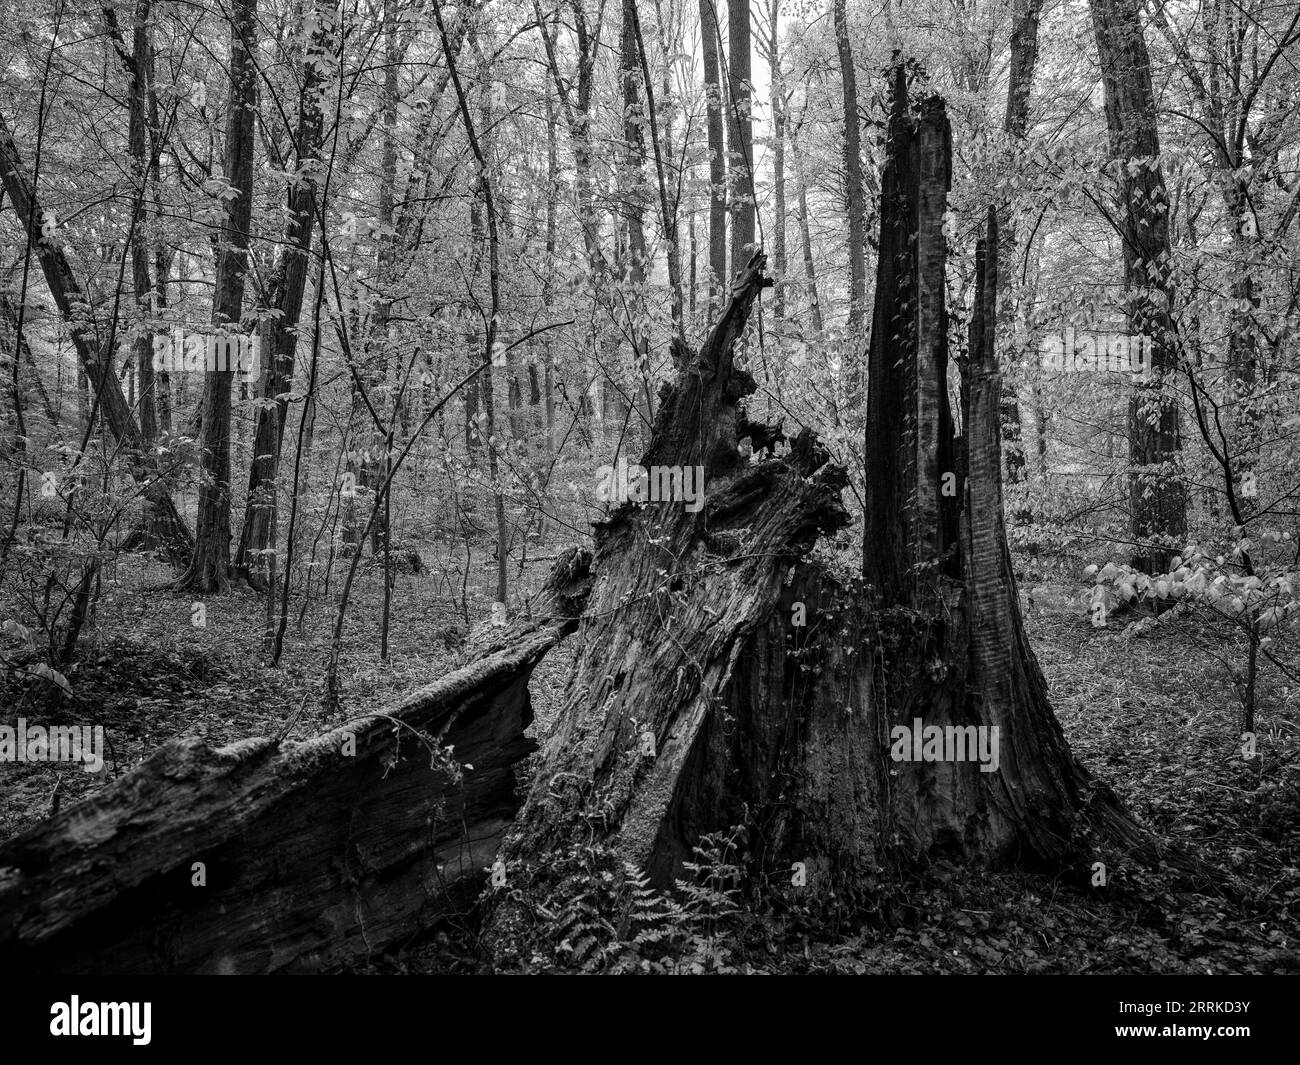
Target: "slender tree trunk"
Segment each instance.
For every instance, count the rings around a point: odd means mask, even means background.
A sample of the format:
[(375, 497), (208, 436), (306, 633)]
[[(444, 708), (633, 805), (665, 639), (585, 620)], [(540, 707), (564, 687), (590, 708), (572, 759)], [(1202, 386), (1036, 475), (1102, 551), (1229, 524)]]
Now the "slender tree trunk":
[[(548, 94), (546, 98), (547, 116), (547, 190), (545, 228), (546, 275), (543, 284), (543, 307), (548, 321), (552, 316), (554, 297), (554, 271), (557, 249), (557, 209), (559, 189), (558, 142), (556, 131), (557, 115), (553, 98)], [(549, 460), (555, 456), (558, 446), (555, 436), (555, 363), (552, 337), (549, 331), (543, 338), (546, 455)]]
[(638, 388), (635, 395), (643, 419), (648, 423), (653, 415), (648, 382), (649, 337), (644, 295), (648, 263), (648, 257), (644, 227), (646, 180), (645, 170), (646, 152), (644, 129), (647, 113), (642, 104), (640, 88), (643, 81), (635, 0), (623, 0), (620, 46), (620, 68), (623, 110), (623, 164), (620, 168), (620, 184), (623, 194), (623, 212), (628, 239), (625, 261), (624, 278), (629, 290), (629, 330), (632, 341), (636, 379), (645, 382), (644, 388)]
[(483, 147), (470, 112), (468, 99), (458, 73), (440, 10), (435, 7), (435, 15), (439, 30), (444, 57), (450, 73), (467, 139), (479, 170), (478, 195), (482, 201), (487, 222), (488, 252), (487, 262), (490, 303), (484, 346), (485, 367), (480, 376), (487, 434), (487, 448), (497, 530), (495, 602), (505, 605), (508, 587), (507, 576), (509, 540), (496, 440), (492, 366), (498, 340), (498, 332), (502, 311), (500, 285), (500, 243), (499, 222), (493, 185)]
[[(555, 37), (560, 16), (558, 8), (551, 16), (543, 16), (540, 0), (533, 0), (533, 8), (543, 41), (557, 101), (563, 114), (573, 150), (577, 207), (593, 301), (598, 304), (605, 298), (614, 299), (614, 293), (607, 293), (608, 267), (602, 245), (600, 213), (597, 209), (591, 122), (592, 99), (602, 26), (599, 20), (594, 26), (589, 25), (583, 0), (568, 0), (569, 14), (573, 24), (577, 55), (576, 78), (567, 80), (560, 72)], [(592, 367), (599, 361), (593, 338), (584, 332), (586, 368)], [(585, 414), (590, 408), (589, 398), (584, 394), (579, 401), (579, 410)]]
[[(383, 12), (384, 57), (381, 120), (380, 175), (376, 218), (380, 231), (376, 260), (377, 294), (373, 311), (355, 333), (362, 341), (360, 363), (354, 367), (349, 433), (352, 443), (347, 453), (346, 483), (368, 492), (362, 496), (348, 495), (344, 504), (344, 551), (349, 555), (362, 552), (362, 529), (368, 522), (372, 558), (387, 560), (389, 507), (380, 494), (389, 491), (387, 472), (389, 460), (387, 436), (370, 411), (395, 425), (401, 414), (389, 408), (383, 398), (388, 392), (389, 361), (388, 328), (395, 275), (394, 188), (396, 183), (398, 78), (403, 51), (398, 42), (397, 12), (392, 4), (386, 0)], [(365, 518), (368, 506), (377, 507), (372, 517)]]
[(845, 189), (848, 220), (848, 249), (850, 272), (850, 301), (848, 327), (851, 339), (860, 332), (865, 313), (865, 202), (861, 156), (861, 143), (855, 70), (847, 23), (846, 0), (832, 0), (834, 27), (841, 75), (843, 107), (843, 155), (845, 166)]
[(712, 321), (722, 306), (728, 281), (726, 224), (727, 212), (727, 160), (723, 129), (723, 105), (719, 57), (719, 34), (715, 0), (700, 0), (700, 27), (706, 98), (706, 132), (710, 161), (709, 262), (711, 274), (709, 283), (710, 303), (708, 321)]
[[(164, 222), (164, 210), (161, 192), (161, 160), (163, 128), (160, 113), (156, 74), (155, 53), (151, 35), (146, 31), (146, 75), (150, 130), (155, 141), (152, 148), (150, 177), (154, 190), (154, 214), (156, 223), (161, 230)], [(168, 278), (175, 252), (161, 241), (154, 241), (154, 314), (161, 316), (168, 304)], [(165, 433), (172, 432), (172, 400), (170, 374), (166, 370), (154, 374), (154, 389), (159, 429)]]
[(693, 196), (689, 201), (688, 212), (689, 270), (688, 286), (689, 296), (689, 314), (692, 324), (696, 322), (697, 300), (697, 265), (698, 249), (696, 229), (696, 202)]
[[(142, 323), (158, 317), (166, 304), (165, 277), (172, 255), (162, 244), (152, 239), (147, 229), (148, 202), (153, 189), (155, 223), (162, 223), (159, 196), (162, 128), (160, 122), (150, 19), (153, 13), (152, 0), (137, 0), (132, 21), (132, 35), (129, 51), (112, 6), (103, 7), (107, 27), (128, 77), (128, 143), (134, 187), (131, 236), (133, 294), (138, 314)], [(170, 433), (170, 385), (168, 372), (154, 370), (152, 354), (153, 331), (151, 326), (140, 330), (133, 344), (140, 392), (139, 408), (141, 432), (151, 447), (160, 428)], [(140, 537), (144, 543), (166, 535), (167, 517), (152, 507)], [(155, 279), (150, 279), (150, 262), (154, 267)]]
[[(240, 330), (248, 255), (253, 186), (253, 137), (257, 92), (257, 72), (253, 54), (257, 34), (256, 0), (235, 0), (231, 15), (230, 84), (224, 161), (225, 177), (236, 194), (227, 201), (217, 258), (212, 320), (222, 330)], [(189, 568), (177, 586), (199, 593), (220, 593), (229, 588), (231, 525), (231, 407), (234, 370), (207, 368), (202, 407), (202, 471), (195, 549)]]
[(751, 102), (752, 92), (752, 54), (749, 0), (728, 0), (728, 142), (732, 178), (730, 194), (730, 205), (732, 214), (731, 261), (734, 270), (747, 261), (755, 243), (756, 208), (754, 200)]
[(0, 350), (11, 350), (27, 369), (31, 387), (35, 391), (41, 402), (41, 408), (51, 426), (58, 427), (60, 423), (59, 411), (52, 402), (42, 380), (40, 371), (26, 338), (18, 335), (18, 316), (7, 291), (0, 291), (0, 325), (4, 330), (4, 343), (0, 346)]
[(274, 311), (267, 332), (259, 393), (274, 405), (258, 404), (245, 512), (235, 564), (246, 579), (257, 581), (254, 574), (262, 568), (264, 552), (275, 550), (278, 504), (277, 495), (281, 453), (289, 406), (288, 395), (294, 380), (299, 327), (310, 259), (314, 221), (320, 176), (323, 121), (319, 98), (325, 50), (330, 37), (332, 8), (322, 1), (315, 4), (316, 29), (305, 48), (294, 151), (300, 177), (287, 192), (287, 214), (281, 254), (268, 287), (269, 305)]
[[(398, 40), (398, 8), (394, 0), (385, 0), (383, 11), (385, 51), (381, 153), (377, 213), (380, 230), (376, 262), (379, 291), (372, 320), (367, 331), (367, 338), (378, 350), (377, 364), (370, 379), (372, 401), (380, 395), (397, 395), (395, 386), (390, 389), (389, 326), (396, 275), (396, 253), (394, 223), (394, 192), (397, 180), (397, 128), (399, 96), (399, 74), (404, 51)], [(389, 524), (391, 487), (388, 476), (391, 460), (391, 428), (402, 421), (402, 413), (387, 401), (377, 407), (390, 426), (388, 435), (375, 429), (371, 435), (372, 460), (363, 467), (362, 483), (384, 497), (371, 524), (371, 551), (373, 557), (384, 559), (387, 582), (391, 533)]]
[(552, 17), (555, 23), (543, 16), (539, 0), (534, 0), (534, 10), (543, 39), (554, 86), (570, 135), (574, 158), (577, 206), (584, 246), (593, 280), (598, 286), (605, 274), (605, 260), (601, 248), (600, 225), (595, 196), (594, 165), (591, 135), (591, 107), (595, 73), (596, 55), (600, 46), (600, 25), (590, 28), (582, 0), (569, 0), (569, 12), (573, 22), (577, 48), (576, 87), (561, 75), (554, 36), (559, 17), (558, 9)]
[[(173, 255), (160, 244), (155, 246), (154, 263), (154, 304), (157, 314), (161, 316), (168, 305), (168, 275)], [(173, 405), (170, 372), (159, 371), (154, 374), (154, 386), (159, 430), (164, 433), (172, 433), (172, 415)], [(161, 207), (155, 216), (160, 217)]]
[[(1235, 170), (1222, 177), (1220, 183), (1225, 186), (1225, 204), (1231, 217), (1232, 261), (1230, 291), (1232, 311), (1229, 316), (1225, 417), (1230, 427), (1232, 472), (1239, 478), (1254, 467), (1260, 442), (1261, 420), (1255, 397), (1258, 380), (1258, 327), (1256, 318), (1261, 304), (1253, 273), (1259, 260), (1259, 237), (1254, 220), (1254, 209), (1246, 182)], [(1243, 496), (1239, 504), (1245, 513), (1253, 510), (1256, 502)]]
[(824, 322), (820, 306), (817, 282), (816, 266), (812, 248), (806, 178), (800, 156), (796, 134), (792, 132), (791, 141), (796, 163), (799, 227), (803, 267), (812, 330), (815, 337), (820, 337), (824, 330)]
[(592, 145), (591, 110), (597, 52), (599, 47), (599, 26), (594, 39), (583, 14), (582, 0), (571, 0), (578, 37), (578, 62), (576, 104), (571, 129), (573, 137), (580, 217), (587, 254), (594, 275), (598, 280), (604, 276), (604, 258), (600, 243), (600, 225), (595, 197), (594, 160)]
[(1037, 360), (1037, 368), (1040, 372), (1032, 391), (1038, 476), (1046, 482), (1049, 472), (1048, 453), (1049, 431), (1051, 423), (1051, 415), (1046, 406), (1046, 401), (1041, 383), (1041, 356)]
[(1137, 547), (1132, 564), (1146, 572), (1164, 572), (1172, 555), (1180, 549), (1186, 534), (1186, 495), (1182, 476), (1179, 408), (1169, 386), (1179, 366), (1179, 345), (1171, 312), (1173, 289), (1171, 278), (1172, 255), (1168, 229), (1168, 197), (1161, 166), (1151, 67), (1136, 0), (1090, 0), (1104, 87), (1110, 154), (1117, 169), (1129, 335), (1150, 337), (1150, 379), (1135, 387), (1129, 410), (1131, 529)]
[[(665, 107), (662, 116), (654, 98), (653, 81), (636, 5), (629, 0), (625, 4), (625, 17), (630, 19), (636, 60), (639, 66), (646, 99), (644, 114), (650, 130), (665, 247), (665, 257), (671, 297), (670, 312), (676, 334), (684, 338), (683, 295), (676, 200), (669, 197), (669, 162), (673, 157), (671, 130), (671, 113), (666, 108), (669, 90), (667, 61), (665, 57), (662, 88)], [(643, 376), (647, 397), (647, 408), (653, 412), (653, 401), (649, 394), (649, 380)], [(662, 138), (658, 127), (661, 116), (664, 123)]]
[[(147, 197), (152, 167), (147, 126), (148, 92), (147, 74), (151, 64), (148, 24), (151, 12), (151, 0), (138, 0), (133, 21), (131, 62), (129, 68), (128, 103), (128, 142), (134, 188), (131, 250), (133, 291), (137, 314), (142, 322), (149, 322), (154, 317), (152, 308), (154, 289), (149, 267), (152, 256), (147, 228)], [(139, 389), (139, 417), (142, 436), (146, 446), (153, 446), (157, 437), (158, 427), (153, 358), (153, 334), (151, 326), (139, 330), (133, 345)]]
[[(88, 426), (90, 421), (91, 401), (91, 377), (84, 364), (79, 363), (77, 368), (76, 383), (79, 425), (84, 428)], [(130, 409), (123, 396), (122, 410), (130, 411)], [(120, 385), (114, 377), (115, 385), (120, 394)]]
[(768, 46), (770, 97), (774, 208), (772, 230), (773, 268), (774, 279), (773, 296), (773, 313), (778, 324), (785, 318), (785, 289), (787, 265), (786, 236), (786, 216), (787, 212), (786, 191), (785, 150), (786, 100), (781, 66), (779, 25), (782, 0), (769, 0), (768, 11), (770, 34)]
[[(1004, 129), (1008, 139), (1009, 154), (1014, 164), (1028, 128), (1029, 104), (1038, 51), (1038, 27), (1042, 0), (1017, 0), (1010, 41), (1011, 51)], [(1024, 481), (1026, 461), (1024, 451), (1022, 422), (1015, 376), (1004, 382), (1001, 413), (1007, 482), (1012, 484)], [(1004, 326), (1015, 319), (1014, 302), (1006, 297), (1017, 246), (1017, 236), (1013, 222), (1001, 226), (998, 303)]]

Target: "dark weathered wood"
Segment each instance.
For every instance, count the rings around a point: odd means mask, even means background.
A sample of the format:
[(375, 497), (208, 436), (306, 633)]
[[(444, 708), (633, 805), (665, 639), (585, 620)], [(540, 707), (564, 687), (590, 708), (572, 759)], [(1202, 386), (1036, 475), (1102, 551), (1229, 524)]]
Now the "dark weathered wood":
[(945, 244), (941, 226), (951, 150), (943, 101), (932, 97), (914, 107), (908, 102), (902, 69), (896, 70), (887, 162), (882, 177), (880, 262), (869, 364), (865, 574), (870, 585), (875, 618), (864, 634), (877, 648), (866, 713), (879, 719), (882, 735), (919, 717), (927, 725), (998, 729), (998, 770), (986, 773), (971, 760), (897, 764), (888, 784), (890, 814), (908, 851), (990, 862), (1010, 861), (1081, 870), (1089, 853), (1085, 825), (1111, 847), (1139, 847), (1145, 842), (1105, 785), (1093, 780), (1072, 756), (1048, 699), (1046, 684), (1023, 629), (1003, 521), (1000, 440), (1001, 376), (996, 355), (997, 227), (993, 211), (976, 257), (976, 286), (968, 357), (961, 366), (964, 439), (956, 437), (947, 402), (947, 319), (943, 287)]
[[(574, 596), (508, 627), (507, 647), (491, 651), (408, 697), (387, 713), (364, 716), (298, 745), (257, 738), (215, 750), (196, 738), (169, 742), (137, 768), (84, 801), (0, 847), (0, 969), (12, 972), (257, 972), (331, 969), (405, 941), (472, 898), (517, 808), (515, 767), (536, 745), (523, 734), (532, 717), (527, 683), (534, 665), (571, 625), (564, 613), (581, 602), (583, 559), (575, 555), (568, 568)], [(192, 885), (194, 862), (205, 863), (207, 886)], [(343, 753), (354, 736), (355, 755)]]
[(789, 574), (824, 532), (835, 531), (849, 520), (839, 497), (846, 478), (809, 431), (792, 440), (788, 453), (749, 463), (737, 446), (744, 439), (778, 443), (781, 434), (747, 420), (742, 399), (756, 387), (750, 374), (734, 365), (736, 346), (755, 300), (767, 284), (759, 252), (733, 282), (732, 297), (698, 355), (678, 348), (674, 361), (689, 368), (662, 392), (652, 444), (640, 462), (647, 467), (704, 467), (705, 499), (697, 513), (677, 501), (621, 505), (596, 528), (592, 589), (579, 629), (579, 649), (564, 708), (545, 748), (541, 769), (517, 831), (503, 850), (512, 885), (528, 881), (524, 867), (573, 841), (590, 835), (593, 818), (599, 818), (600, 835), (661, 883), (681, 873), (701, 832), (735, 823), (747, 799), (775, 801), (780, 782), (766, 771), (782, 761), (780, 737), (803, 727), (778, 696), (766, 702), (768, 678), (747, 674), (755, 645), (785, 647), (777, 619)]
[[(736, 341), (765, 282), (761, 253), (736, 277), (731, 301), (698, 354), (676, 350), (677, 380), (665, 389), (643, 466), (701, 465), (706, 473), (706, 500), (697, 514), (672, 501), (620, 505), (596, 529), (591, 592), (579, 629), (580, 646), (559, 718), (545, 746), (532, 790), (500, 853), (511, 890), (492, 894), (485, 940), (498, 965), (527, 966), (535, 955), (568, 957), (550, 915), (592, 905), (584, 880), (567, 872), (562, 855), (603, 866), (613, 883), (635, 866), (661, 887), (691, 875), (687, 865), (704, 835), (743, 825), (742, 886), (755, 895), (800, 891), (802, 901), (837, 907), (866, 903), (893, 868), (941, 856), (987, 864), (1040, 864), (1082, 875), (1095, 858), (1114, 861), (1144, 841), (1109, 792), (1071, 757), (1022, 629), (1002, 524), (998, 411), (1000, 385), (993, 346), (996, 262), (984, 257), (965, 400), (971, 455), (967, 472), (948, 406), (943, 220), (951, 152), (943, 101), (911, 105), (899, 70), (882, 186), (880, 260), (869, 384), (866, 580), (844, 581), (810, 555), (816, 540), (848, 522), (840, 497), (846, 476), (807, 429), (774, 454), (785, 437), (748, 419), (743, 402), (756, 383), (736, 362)], [(983, 771), (978, 759), (898, 762), (891, 757), (891, 729), (920, 717), (925, 726), (1000, 728), (1000, 764)], [(601, 916), (612, 927), (627, 918), (616, 907)], [(792, 888), (795, 862), (807, 880)]]
[(895, 71), (886, 163), (881, 174), (880, 232), (873, 321), (868, 358), (864, 577), (889, 603), (914, 602), (917, 590), (937, 567), (952, 578), (958, 575), (956, 552), (959, 493), (944, 494), (944, 473), (959, 476), (948, 397), (947, 317), (944, 279), (946, 244), (941, 228), (950, 181), (951, 139), (943, 101), (932, 97), (914, 111), (909, 105), (903, 67)]

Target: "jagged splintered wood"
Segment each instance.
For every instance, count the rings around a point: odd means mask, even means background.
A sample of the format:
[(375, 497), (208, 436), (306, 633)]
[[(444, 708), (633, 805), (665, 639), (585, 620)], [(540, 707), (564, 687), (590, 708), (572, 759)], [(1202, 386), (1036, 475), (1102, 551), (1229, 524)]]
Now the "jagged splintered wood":
[(938, 567), (952, 577), (958, 576), (956, 548), (959, 501), (956, 493), (943, 494), (945, 472), (961, 480), (953, 442), (953, 424), (948, 397), (948, 322), (945, 301), (946, 246), (943, 225), (951, 179), (951, 137), (943, 101), (935, 96), (923, 102), (915, 115), (909, 108), (903, 69), (897, 68), (888, 131), (888, 150), (881, 180), (880, 237), (874, 313), (868, 360), (864, 577), (892, 602), (911, 598), (922, 569)]
[[(993, 345), (996, 258), (980, 253), (977, 303), (964, 396), (969, 458), (963, 459), (948, 407), (944, 221), (952, 145), (942, 99), (910, 107), (901, 69), (896, 78), (881, 206), (881, 250), (869, 363), (867, 583), (844, 584), (809, 556), (816, 538), (844, 526), (843, 475), (808, 429), (791, 441), (789, 452), (742, 459), (739, 445), (780, 443), (780, 429), (749, 422), (743, 405), (755, 382), (734, 360), (735, 343), (765, 282), (760, 253), (738, 277), (723, 317), (697, 355), (677, 349), (678, 380), (665, 389), (652, 443), (641, 464), (704, 464), (707, 502), (697, 515), (668, 503), (619, 507), (597, 528), (590, 599), (579, 627), (580, 650), (557, 724), (545, 745), (535, 784), (502, 853), (515, 889), (496, 898), (487, 938), (498, 958), (527, 958), (562, 887), (552, 873), (558, 855), (599, 841), (662, 885), (682, 875), (701, 835), (743, 823), (747, 830), (746, 884), (852, 902), (870, 893), (895, 863), (940, 856), (1086, 870), (1098, 855), (1146, 845), (1109, 790), (1090, 779), (1068, 750), (1023, 630), (1001, 517), (997, 368)], [(926, 724), (997, 727), (1001, 744), (998, 772), (982, 772), (978, 763), (891, 761), (891, 727), (918, 719)], [(809, 870), (806, 888), (791, 886), (793, 862)], [(808, 625), (794, 625), (794, 603), (804, 604)], [(961, 491), (943, 493), (953, 471)]]

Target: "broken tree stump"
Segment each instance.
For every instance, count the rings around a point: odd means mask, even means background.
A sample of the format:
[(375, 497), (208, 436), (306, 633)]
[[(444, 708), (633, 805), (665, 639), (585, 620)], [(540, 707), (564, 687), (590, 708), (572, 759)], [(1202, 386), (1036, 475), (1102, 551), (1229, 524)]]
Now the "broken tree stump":
[[(992, 865), (1015, 863), (1083, 874), (1100, 846), (1116, 856), (1146, 841), (1107, 788), (1090, 778), (1068, 750), (1022, 628), (1001, 520), (996, 357), (992, 347), (993, 283), (980, 282), (978, 329), (964, 387), (967, 442), (956, 436), (949, 406), (943, 234), (952, 145), (942, 99), (910, 105), (901, 66), (896, 75), (881, 205), (881, 246), (868, 382), (867, 487), (863, 577), (835, 571), (812, 553), (815, 543), (849, 523), (839, 496), (848, 479), (809, 429), (787, 441), (777, 428), (752, 423), (743, 405), (756, 383), (736, 362), (736, 345), (766, 280), (761, 252), (735, 277), (730, 303), (697, 355), (676, 344), (677, 379), (663, 390), (651, 442), (639, 465), (650, 471), (702, 466), (706, 493), (698, 511), (664, 498), (620, 505), (596, 528), (591, 593), (578, 630), (579, 654), (531, 792), (501, 851), (505, 880), (490, 889), (485, 942), (502, 968), (575, 959), (556, 915), (583, 912), (586, 926), (626, 927), (628, 903), (611, 888), (607, 913), (592, 902), (591, 881), (625, 885), (643, 874), (660, 889), (686, 878), (702, 838), (740, 827), (745, 842), (734, 862), (749, 897), (799, 897), (835, 908), (865, 906), (891, 872), (940, 857)], [(1000, 742), (1000, 759), (900, 758), (895, 731), (917, 721)]]

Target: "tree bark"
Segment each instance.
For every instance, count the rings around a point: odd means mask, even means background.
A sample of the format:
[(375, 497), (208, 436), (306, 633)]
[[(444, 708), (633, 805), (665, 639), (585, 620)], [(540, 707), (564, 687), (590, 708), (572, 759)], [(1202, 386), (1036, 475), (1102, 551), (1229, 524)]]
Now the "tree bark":
[[(1030, 96), (1038, 53), (1038, 29), (1042, 0), (1018, 0), (1010, 40), (1011, 49), (1004, 131), (1008, 139), (1009, 156), (1014, 161), (1024, 141), (1028, 126)], [(1001, 412), (1007, 481), (1014, 484), (1024, 481), (1026, 462), (1023, 440), (1023, 429), (1019, 400), (1014, 379), (1008, 382), (1003, 394)], [(1014, 223), (1000, 227), (1001, 235), (998, 302), (1004, 322), (1013, 320), (1014, 309), (1006, 294), (1017, 245)]]
[[(257, 72), (253, 54), (256, 38), (256, 0), (235, 0), (231, 16), (229, 101), (224, 160), (225, 177), (235, 195), (225, 201), (225, 217), (218, 250), (212, 317), (213, 325), (223, 330), (240, 329), (248, 256), (253, 186), (253, 132), (257, 94)], [(234, 370), (208, 368), (205, 377), (202, 410), (202, 467), (195, 549), (188, 569), (176, 586), (200, 594), (221, 593), (229, 589), (231, 525), (231, 405)]]
[(731, 261), (733, 270), (739, 270), (740, 264), (747, 261), (755, 243), (755, 201), (754, 197), (751, 105), (752, 87), (752, 41), (749, 0), (728, 0), (728, 138), (732, 179), (730, 194), (732, 218), (731, 245)]
[(706, 132), (710, 161), (709, 261), (710, 269), (708, 323), (712, 323), (722, 307), (728, 283), (726, 229), (727, 207), (727, 164), (722, 111), (723, 105), (719, 59), (719, 36), (715, 0), (700, 0), (700, 27), (706, 100)]
[(850, 337), (856, 337), (861, 328), (865, 313), (865, 201), (861, 157), (861, 145), (855, 69), (848, 30), (845, 0), (833, 0), (833, 19), (842, 84), (843, 114), (843, 156), (845, 167), (845, 191), (848, 220), (848, 250), (850, 274), (850, 301), (848, 326)]
[[(151, 0), (138, 0), (133, 21), (131, 61), (128, 67), (129, 81), (128, 145), (132, 163), (133, 196), (131, 234), (132, 281), (137, 313), (142, 322), (148, 322), (153, 316), (152, 306), (155, 287), (150, 276), (151, 247), (146, 227), (148, 186), (155, 164), (149, 146), (147, 115), (149, 86), (148, 78), (152, 63), (148, 26), (151, 10)], [(153, 366), (153, 333), (151, 328), (142, 328), (133, 344), (139, 388), (139, 414), (142, 437), (146, 446), (152, 447), (157, 438), (158, 426), (155, 374)]]
[[(562, 933), (537, 916), (566, 911), (568, 863), (577, 855), (617, 890), (639, 869), (661, 887), (685, 876), (703, 835), (743, 824), (748, 842), (740, 862), (745, 888), (755, 895), (789, 891), (791, 863), (804, 863), (811, 899), (851, 908), (872, 894), (882, 870), (938, 855), (985, 863), (1039, 865), (1083, 876), (1101, 846), (1112, 860), (1147, 843), (1108, 790), (1090, 779), (1068, 751), (1022, 628), (1001, 518), (998, 375), (992, 346), (997, 259), (980, 256), (981, 277), (966, 404), (972, 464), (957, 493), (944, 492), (945, 473), (959, 472), (942, 390), (946, 367), (942, 221), (950, 166), (948, 128), (942, 100), (909, 109), (899, 69), (882, 198), (882, 261), (876, 322), (896, 323), (899, 344), (871, 362), (870, 393), (915, 412), (896, 422), (872, 413), (867, 448), (893, 455), (890, 492), (877, 490), (867, 505), (897, 508), (895, 539), (873, 541), (875, 586), (866, 597), (836, 580), (807, 557), (818, 539), (848, 523), (839, 495), (848, 480), (807, 429), (778, 457), (767, 450), (784, 439), (778, 429), (750, 421), (743, 405), (756, 383), (734, 364), (734, 345), (765, 279), (761, 253), (735, 281), (732, 299), (699, 353), (678, 352), (684, 370), (665, 393), (643, 468), (703, 466), (707, 492), (698, 514), (672, 501), (624, 504), (596, 527), (589, 598), (579, 625), (580, 651), (531, 793), (499, 857), (511, 890), (489, 894), (488, 948), (503, 969), (565, 955)], [(890, 758), (892, 728), (924, 715), (927, 724), (1000, 728), (1000, 766), (985, 773), (971, 760), (901, 764)], [(757, 463), (741, 461), (736, 444), (747, 437), (763, 455)]]
[(807, 293), (810, 321), (814, 337), (820, 337), (824, 329), (824, 323), (818, 291), (816, 267), (813, 251), (810, 227), (806, 177), (800, 155), (796, 131), (791, 129), (791, 144), (796, 161), (797, 191), (800, 239), (804, 277)]
[[(568, 630), (585, 594), (586, 556), (574, 551), (565, 558), (562, 582), (545, 588), (531, 620), (488, 631), (473, 660), (380, 713), (366, 714), (299, 744), (252, 738), (215, 751), (196, 738), (174, 740), (93, 796), (0, 846), (0, 966), (29, 973), (251, 973), (331, 970), (400, 944), (469, 903), (518, 804), (515, 769), (537, 745), (523, 734), (532, 719), (528, 680), (539, 658)], [(202, 862), (207, 884), (195, 887), (195, 862)]]
[(773, 314), (778, 323), (785, 319), (785, 290), (787, 265), (786, 232), (787, 199), (785, 161), (786, 100), (781, 63), (779, 23), (782, 0), (769, 0), (768, 11), (770, 35), (768, 45), (771, 123), (771, 140), (773, 152), (773, 216), (772, 237), (774, 282), (773, 291)]
[(864, 578), (889, 602), (912, 601), (916, 594), (914, 566), (941, 566), (948, 575), (955, 575), (956, 497), (942, 494), (943, 473), (958, 473), (952, 449), (952, 424), (947, 395), (947, 318), (944, 303), (942, 218), (949, 184), (950, 135), (943, 107), (928, 106), (915, 118), (908, 113), (906, 89), (900, 67), (895, 79), (889, 136), (898, 137), (881, 177), (881, 221), (874, 315), (868, 357)]
[(259, 391), (264, 402), (257, 409), (245, 514), (234, 565), (249, 580), (263, 568), (264, 552), (274, 549), (278, 506), (277, 491), (280, 457), (289, 408), (288, 394), (293, 387), (300, 320), (309, 266), (321, 162), (323, 118), (320, 106), (321, 64), (331, 31), (328, 8), (322, 3), (316, 5), (316, 28), (305, 49), (295, 137), (295, 161), (299, 177), (288, 189), (283, 251), (270, 282), (268, 305), (274, 310), (267, 333), (266, 354)]
[(620, 183), (624, 200), (623, 211), (628, 237), (624, 275), (630, 290), (628, 305), (629, 331), (633, 347), (635, 375), (646, 383), (634, 396), (646, 422), (652, 417), (652, 402), (648, 381), (649, 338), (644, 295), (648, 262), (648, 255), (644, 227), (646, 182), (645, 165), (647, 156), (644, 129), (647, 113), (642, 104), (640, 88), (643, 81), (635, 0), (623, 0), (620, 45), (620, 72), (622, 85), (624, 157)]
[(1179, 407), (1168, 386), (1179, 365), (1179, 343), (1171, 313), (1173, 295), (1171, 250), (1168, 227), (1169, 203), (1161, 166), (1150, 60), (1135, 0), (1090, 0), (1104, 89), (1110, 154), (1117, 169), (1129, 335), (1150, 337), (1151, 379), (1136, 386), (1129, 407), (1131, 532), (1137, 546), (1132, 565), (1149, 573), (1163, 572), (1184, 542), (1187, 527), (1185, 487), (1183, 483)]

